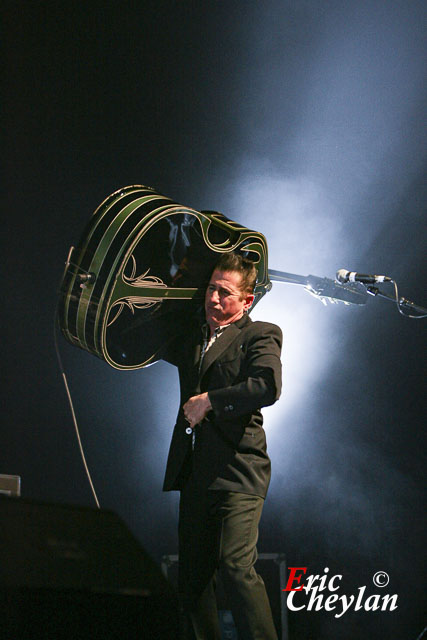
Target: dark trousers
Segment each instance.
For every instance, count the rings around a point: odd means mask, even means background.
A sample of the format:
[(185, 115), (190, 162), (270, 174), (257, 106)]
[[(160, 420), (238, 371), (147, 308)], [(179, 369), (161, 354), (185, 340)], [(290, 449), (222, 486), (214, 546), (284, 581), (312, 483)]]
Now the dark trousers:
[(261, 497), (247, 494), (223, 491), (202, 491), (191, 478), (181, 492), (179, 530), (179, 584), (185, 610), (189, 613), (197, 640), (217, 640), (221, 639), (215, 595), (216, 574), (220, 572), (225, 592), (239, 635), (239, 640), (278, 640), (272, 617), (270, 606), (262, 578), (255, 572), (254, 565), (257, 558), (256, 544), (258, 536), (258, 526), (264, 501)]

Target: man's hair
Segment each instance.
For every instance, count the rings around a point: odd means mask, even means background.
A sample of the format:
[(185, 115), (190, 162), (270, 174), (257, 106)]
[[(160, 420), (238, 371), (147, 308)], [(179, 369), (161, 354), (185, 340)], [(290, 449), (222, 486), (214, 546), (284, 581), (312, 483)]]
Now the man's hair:
[(255, 287), (257, 276), (257, 270), (253, 262), (245, 258), (240, 254), (230, 252), (222, 255), (216, 264), (214, 270), (230, 272), (238, 272), (241, 276), (241, 286), (240, 286), (242, 293), (247, 294), (253, 293)]

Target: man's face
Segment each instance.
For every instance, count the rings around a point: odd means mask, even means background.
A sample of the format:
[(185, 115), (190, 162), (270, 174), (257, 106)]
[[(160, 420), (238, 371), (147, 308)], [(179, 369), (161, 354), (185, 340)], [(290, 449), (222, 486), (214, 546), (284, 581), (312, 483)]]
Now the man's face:
[(234, 322), (243, 316), (243, 313), (250, 308), (254, 298), (254, 294), (246, 294), (241, 291), (241, 274), (234, 271), (222, 271), (214, 270), (207, 288), (205, 298), (205, 305), (206, 319), (211, 329)]

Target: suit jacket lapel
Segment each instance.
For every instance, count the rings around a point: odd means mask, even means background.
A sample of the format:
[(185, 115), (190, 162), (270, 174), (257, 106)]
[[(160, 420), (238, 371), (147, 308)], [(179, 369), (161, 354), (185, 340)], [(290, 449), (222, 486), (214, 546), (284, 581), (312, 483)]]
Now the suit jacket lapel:
[(241, 329), (249, 322), (251, 322), (250, 318), (245, 314), (240, 320), (230, 325), (218, 339), (212, 345), (205, 354), (200, 372), (199, 381), (201, 380), (209, 368), (217, 358), (221, 356), (222, 354), (236, 338), (240, 333)]
[(190, 361), (191, 371), (191, 378), (193, 382), (191, 386), (193, 387), (195, 394), (200, 393), (199, 370), (199, 365), (201, 353), (201, 331), (200, 333), (199, 340), (194, 346), (192, 350), (192, 360)]

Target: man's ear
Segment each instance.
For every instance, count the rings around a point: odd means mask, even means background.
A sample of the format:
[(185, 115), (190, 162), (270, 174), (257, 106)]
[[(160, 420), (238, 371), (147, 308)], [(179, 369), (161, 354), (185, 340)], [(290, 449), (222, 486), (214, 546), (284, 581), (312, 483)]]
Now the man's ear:
[(248, 311), (252, 305), (253, 302), (255, 297), (254, 294), (247, 294), (244, 300), (244, 311)]

